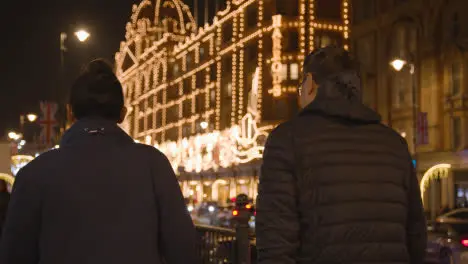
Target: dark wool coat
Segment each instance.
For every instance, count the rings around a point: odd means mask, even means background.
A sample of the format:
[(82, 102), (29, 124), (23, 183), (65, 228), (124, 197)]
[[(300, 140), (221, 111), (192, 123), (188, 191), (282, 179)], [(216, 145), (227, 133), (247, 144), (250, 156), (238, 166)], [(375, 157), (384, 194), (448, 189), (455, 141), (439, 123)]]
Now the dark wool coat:
[(11, 198), (0, 249), (0, 263), (5, 264), (160, 264), (182, 264), (197, 263), (196, 238), (194, 227), (185, 205), (177, 179), (166, 157), (154, 148), (136, 143), (114, 123), (97, 119), (90, 119), (77, 122), (65, 135), (60, 148), (43, 154), (22, 169), (17, 176)]

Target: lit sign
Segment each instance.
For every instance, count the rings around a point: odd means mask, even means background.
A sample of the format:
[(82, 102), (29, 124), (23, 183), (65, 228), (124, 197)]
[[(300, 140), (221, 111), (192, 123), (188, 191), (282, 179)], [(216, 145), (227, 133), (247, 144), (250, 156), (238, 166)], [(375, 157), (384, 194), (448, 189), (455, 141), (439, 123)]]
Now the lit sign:
[(280, 29), (282, 23), (282, 19), (281, 15), (277, 15), (273, 17), (273, 28), (274, 28), (272, 36), (273, 44), (273, 51), (272, 64), (271, 68), (273, 80), (273, 88), (269, 92), (275, 97), (281, 96), (282, 92), (281, 88), (282, 78), (282, 65), (281, 61), (282, 47), (282, 34)]

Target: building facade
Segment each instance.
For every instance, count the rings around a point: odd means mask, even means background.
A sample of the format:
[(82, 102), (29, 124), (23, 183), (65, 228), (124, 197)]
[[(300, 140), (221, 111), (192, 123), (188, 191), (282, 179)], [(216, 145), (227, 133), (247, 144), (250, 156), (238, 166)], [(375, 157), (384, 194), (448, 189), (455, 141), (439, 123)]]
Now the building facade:
[(304, 57), (316, 47), (335, 44), (348, 48), (350, 32), (349, 0), (242, 0), (220, 1), (212, 24), (197, 25), (189, 7), (180, 0), (145, 0), (134, 6), (125, 38), (115, 56), (117, 74), (124, 86), (126, 101), (129, 111), (127, 121), (122, 126), (134, 139), (157, 148), (167, 155), (179, 177), (184, 196), (198, 201), (207, 200), (223, 202), (239, 193), (245, 193), (255, 199), (258, 181), (260, 160), (268, 133), (279, 123), (298, 112), (296, 89), (300, 81), (300, 68)]
[[(468, 7), (468, 1), (458, 0), (353, 0), (352, 49), (361, 62), (361, 75), (363, 79), (364, 95), (366, 103), (380, 112), (386, 123), (407, 138), (408, 144), (413, 155), (420, 180), (425, 209), (434, 218), (442, 207), (467, 207), (468, 167), (467, 159), (468, 127), (467, 111), (468, 79), (468, 27), (464, 26), (468, 20), (461, 12)], [(396, 69), (390, 65), (400, 59)]]

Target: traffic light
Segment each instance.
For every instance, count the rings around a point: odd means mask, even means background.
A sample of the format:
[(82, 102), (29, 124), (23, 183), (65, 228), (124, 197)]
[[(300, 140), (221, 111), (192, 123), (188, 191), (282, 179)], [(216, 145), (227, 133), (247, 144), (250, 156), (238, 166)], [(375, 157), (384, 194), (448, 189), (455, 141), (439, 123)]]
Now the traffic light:
[(236, 224), (247, 225), (252, 215), (252, 211), (253, 207), (250, 203), (247, 195), (243, 194), (241, 194), (236, 197), (235, 201), (236, 201), (234, 210), (232, 211), (233, 219), (236, 223)]

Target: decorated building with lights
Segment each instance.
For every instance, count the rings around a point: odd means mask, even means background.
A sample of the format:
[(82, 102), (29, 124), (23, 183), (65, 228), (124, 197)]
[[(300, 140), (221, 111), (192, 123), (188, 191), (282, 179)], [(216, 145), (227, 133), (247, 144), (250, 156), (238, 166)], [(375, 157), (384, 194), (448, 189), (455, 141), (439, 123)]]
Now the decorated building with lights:
[[(442, 208), (468, 208), (468, 109), (467, 105), (468, 91), (468, 28), (464, 26), (468, 21), (462, 10), (468, 9), (468, 1), (460, 0), (403, 1), (383, 0), (375, 1), (353, 0), (352, 48), (361, 63), (361, 72), (364, 94), (364, 100), (381, 114), (385, 122), (399, 132), (407, 141), (414, 158), (425, 210), (433, 220), (438, 216)], [(402, 68), (389, 66), (396, 58), (405, 62)]]
[(220, 3), (212, 24), (197, 25), (189, 7), (180, 0), (145, 0), (133, 7), (131, 19), (126, 28), (126, 36), (115, 56), (117, 75), (123, 83), (129, 115), (122, 127), (136, 140), (155, 147), (167, 155), (179, 177), (184, 196), (199, 200), (209, 200), (223, 202), (239, 193), (245, 193), (255, 199), (259, 173), (259, 167), (265, 141), (269, 132), (278, 124), (298, 112), (296, 88), (299, 83), (301, 63), (306, 55), (315, 48), (331, 44), (341, 45), (348, 50), (349, 26), (348, 0), (233, 0)]

